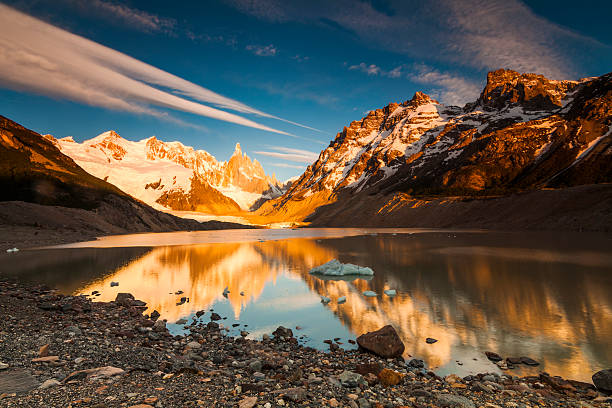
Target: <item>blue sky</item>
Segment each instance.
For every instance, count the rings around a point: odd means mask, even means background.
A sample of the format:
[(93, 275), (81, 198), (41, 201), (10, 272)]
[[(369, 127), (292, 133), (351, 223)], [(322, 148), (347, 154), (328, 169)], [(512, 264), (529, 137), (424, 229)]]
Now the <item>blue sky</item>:
[(250, 156), (259, 159), (268, 173), (275, 172), (281, 180), (300, 173), (343, 127), (369, 110), (408, 99), (420, 89), (445, 103), (461, 105), (476, 98), (484, 84), (487, 71), (503, 67), (520, 71), (541, 73), (555, 79), (575, 79), (612, 72), (612, 27), (608, 21), (612, 8), (603, 2), (536, 1), (532, 2), (480, 0), (422, 2), (405, 0), (336, 1), (226, 0), (199, 2), (75, 0), (0, 2), (0, 82), (0, 113), (36, 131), (83, 141), (111, 128), (133, 141), (154, 135), (163, 140), (175, 140), (208, 151), (220, 160), (229, 158), (237, 141)]

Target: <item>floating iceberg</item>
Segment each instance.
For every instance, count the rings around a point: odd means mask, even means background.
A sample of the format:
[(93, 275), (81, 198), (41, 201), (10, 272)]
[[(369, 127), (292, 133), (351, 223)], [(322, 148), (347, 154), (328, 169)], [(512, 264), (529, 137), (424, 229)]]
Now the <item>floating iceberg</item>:
[(364, 296), (369, 297), (375, 297), (379, 295), (375, 292), (368, 290), (369, 291), (364, 291), (363, 294)]
[(330, 303), (331, 299), (329, 297), (323, 296), (321, 298), (321, 303), (326, 304)]
[(7, 249), (6, 252), (9, 253), (17, 252), (20, 250), (17, 248), (9, 248), (11, 249)]
[(337, 304), (342, 304), (346, 302), (346, 296), (342, 296), (337, 299)]
[(366, 276), (372, 276), (374, 273), (372, 269), (368, 267), (362, 267), (357, 265), (351, 264), (344, 264), (333, 258), (332, 260), (324, 264), (314, 268), (310, 269), (310, 274), (318, 275), (331, 276), (361, 275)]
[(389, 297), (394, 297), (398, 294), (397, 293), (395, 289), (386, 289), (388, 290), (384, 290), (384, 294), (388, 296)]

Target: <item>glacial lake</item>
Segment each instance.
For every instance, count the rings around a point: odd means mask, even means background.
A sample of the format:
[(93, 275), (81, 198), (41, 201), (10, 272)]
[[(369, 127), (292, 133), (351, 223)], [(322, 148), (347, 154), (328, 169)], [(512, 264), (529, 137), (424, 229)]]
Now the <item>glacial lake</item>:
[[(439, 375), (501, 371), (486, 359), (483, 351), (493, 351), (505, 357), (529, 356), (542, 364), (536, 368), (524, 366), (507, 372), (517, 376), (545, 371), (553, 375), (590, 382), (592, 373), (612, 366), (612, 234), (579, 233), (512, 233), (399, 229), (260, 229), (125, 235), (105, 238), (95, 241), (0, 255), (0, 277), (42, 283), (68, 294), (102, 293), (94, 300), (113, 301), (118, 292), (130, 292), (168, 320), (171, 333), (181, 333), (183, 327), (173, 323), (182, 318), (191, 320), (199, 310), (206, 310), (201, 322), (209, 322), (211, 308), (226, 319), (219, 321), (236, 337), (245, 329), (251, 338), (260, 338), (280, 325), (291, 328), (302, 344), (328, 350), (323, 340), (338, 338), (342, 348), (355, 348), (348, 340), (391, 323), (397, 329), (406, 346), (405, 359), (420, 358)], [(339, 280), (323, 279), (309, 274), (310, 269), (334, 259), (374, 269), (372, 279)], [(398, 295), (392, 298), (382, 294), (385, 289), (395, 289)], [(376, 298), (362, 295), (366, 289), (380, 294)], [(322, 295), (333, 299), (327, 304), (320, 303)], [(336, 298), (346, 296), (346, 304), (337, 304)], [(426, 344), (427, 337), (439, 340), (433, 344)], [(181, 297), (188, 297), (190, 301), (179, 305)], [(111, 287), (110, 282), (119, 282), (119, 287)], [(231, 292), (223, 297), (226, 286)]]

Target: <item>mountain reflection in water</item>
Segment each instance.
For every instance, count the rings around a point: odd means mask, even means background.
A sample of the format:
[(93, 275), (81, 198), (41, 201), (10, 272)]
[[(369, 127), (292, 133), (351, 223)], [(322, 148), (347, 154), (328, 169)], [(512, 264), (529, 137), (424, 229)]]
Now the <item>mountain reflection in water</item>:
[[(225, 243), (164, 247), (142, 250), (114, 270), (92, 276), (75, 293), (101, 292), (100, 301), (113, 300), (118, 292), (129, 292), (147, 303), (150, 311), (157, 310), (170, 322), (193, 315), (196, 311), (213, 307), (219, 312), (225, 304), (229, 315), (225, 327), (238, 320), (249, 324), (248, 329), (254, 337), (272, 331), (277, 324), (305, 327), (295, 335), (305, 335), (310, 346), (323, 347), (322, 340), (337, 337), (355, 336), (392, 323), (406, 344), (406, 357), (413, 356), (423, 359), (441, 374), (497, 371), (496, 367), (487, 361), (482, 352), (488, 350), (507, 356), (529, 356), (542, 363), (537, 369), (512, 370), (514, 375), (543, 370), (551, 374), (588, 381), (593, 372), (612, 365), (612, 351), (609, 341), (612, 336), (612, 256), (604, 241), (591, 245), (580, 236), (581, 244), (577, 247), (573, 239), (511, 234), (451, 234), (431, 233), (410, 235), (379, 234), (327, 239), (294, 239), (259, 242)], [(372, 280), (338, 281), (317, 279), (307, 271), (333, 258), (370, 267), (376, 272)], [(372, 290), (380, 294), (387, 288), (397, 289), (397, 297), (364, 298), (362, 291)], [(319, 303), (322, 294), (333, 299), (327, 306)], [(338, 305), (334, 300), (346, 295), (346, 304)], [(439, 339), (435, 344), (425, 344), (427, 336)], [(189, 297), (189, 303), (176, 305), (182, 296)], [(225, 286), (230, 290), (227, 301), (222, 294)], [(109, 287), (112, 281), (120, 282), (120, 287)]]

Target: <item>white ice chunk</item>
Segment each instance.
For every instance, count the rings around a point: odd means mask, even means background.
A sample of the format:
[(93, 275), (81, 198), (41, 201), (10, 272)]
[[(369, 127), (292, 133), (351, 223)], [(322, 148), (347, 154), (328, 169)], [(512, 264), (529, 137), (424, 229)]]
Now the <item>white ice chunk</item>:
[(6, 252), (9, 253), (17, 252), (20, 250), (17, 248), (9, 248), (11, 249), (7, 249)]
[(342, 296), (337, 299), (337, 304), (342, 304), (346, 302), (346, 296)]
[(375, 292), (368, 290), (369, 291), (364, 291), (363, 294), (364, 296), (369, 297), (375, 297), (379, 295)]
[(321, 298), (321, 303), (326, 304), (327, 304), (332, 300), (329, 297), (323, 296)]
[(336, 259), (332, 259), (332, 260), (324, 264), (314, 268), (310, 270), (310, 274), (317, 274), (331, 276), (358, 275), (372, 276), (374, 273), (372, 269), (368, 267), (362, 267), (357, 265), (351, 264), (343, 264)]
[(384, 290), (384, 294), (388, 296), (389, 297), (394, 297), (398, 294), (397, 293), (395, 289), (386, 289), (388, 290)]

